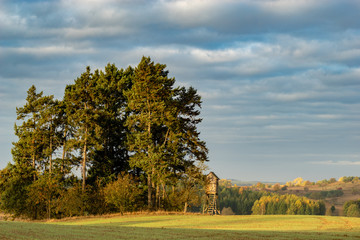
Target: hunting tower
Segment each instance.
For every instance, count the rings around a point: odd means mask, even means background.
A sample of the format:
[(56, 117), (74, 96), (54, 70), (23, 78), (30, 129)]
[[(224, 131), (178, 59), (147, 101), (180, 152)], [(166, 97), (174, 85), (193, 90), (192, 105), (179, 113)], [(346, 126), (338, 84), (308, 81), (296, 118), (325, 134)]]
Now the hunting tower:
[(207, 203), (205, 208), (204, 211), (205, 212), (212, 215), (220, 214), (218, 207), (218, 183), (219, 179), (214, 172), (210, 172), (207, 176), (206, 178), (207, 182), (206, 187)]

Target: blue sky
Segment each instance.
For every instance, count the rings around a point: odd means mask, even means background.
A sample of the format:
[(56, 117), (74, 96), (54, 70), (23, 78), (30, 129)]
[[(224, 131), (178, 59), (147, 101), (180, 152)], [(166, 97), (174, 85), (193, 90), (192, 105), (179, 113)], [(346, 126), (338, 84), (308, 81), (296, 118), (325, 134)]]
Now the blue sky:
[(16, 140), (13, 129), (16, 117), (16, 109), (25, 103), (27, 89), (33, 84), (45, 94), (61, 98), (65, 87), (84, 72), (86, 66), (102, 69), (109, 61), (119, 67), (136, 66), (143, 55), (149, 56), (156, 62), (167, 64), (170, 76), (175, 77), (178, 85), (194, 86), (203, 98), (201, 133), (202, 139), (206, 141), (209, 149), (209, 166), (219, 177), (243, 180), (286, 181), (299, 177), (313, 181), (334, 177), (349, 176), (358, 176), (360, 168), (360, 0), (205, 0), (153, 0), (94, 0), (24, 1), (0, 0), (0, 168), (4, 168), (11, 159), (11, 142)]

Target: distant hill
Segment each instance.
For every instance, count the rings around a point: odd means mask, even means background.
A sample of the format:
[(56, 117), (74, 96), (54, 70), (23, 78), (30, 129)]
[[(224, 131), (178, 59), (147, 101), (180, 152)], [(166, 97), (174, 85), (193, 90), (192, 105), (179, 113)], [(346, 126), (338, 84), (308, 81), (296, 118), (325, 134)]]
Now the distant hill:
[(227, 179), (231, 181), (232, 185), (243, 186), (252, 186), (258, 183), (259, 182), (266, 184), (272, 185), (277, 183), (282, 184), (286, 184), (282, 182), (269, 182), (253, 181), (245, 181), (234, 179)]
[[(229, 185), (238, 187), (245, 186), (250, 186), (250, 189), (259, 191), (264, 190), (270, 192), (275, 192), (280, 195), (287, 194), (294, 194), (300, 196), (304, 196), (314, 200), (324, 200), (327, 210), (334, 206), (335, 210), (331, 215), (336, 215), (343, 216), (343, 206), (345, 202), (352, 200), (360, 200), (360, 177), (343, 177), (338, 180), (333, 179), (327, 180), (323, 180), (316, 182), (305, 181), (301, 178), (298, 178), (291, 182), (286, 183), (270, 182), (260, 182), (264, 185), (260, 188), (256, 186), (259, 181), (244, 181), (233, 179), (221, 179)], [(274, 188), (275, 184), (279, 186), (279, 190)]]

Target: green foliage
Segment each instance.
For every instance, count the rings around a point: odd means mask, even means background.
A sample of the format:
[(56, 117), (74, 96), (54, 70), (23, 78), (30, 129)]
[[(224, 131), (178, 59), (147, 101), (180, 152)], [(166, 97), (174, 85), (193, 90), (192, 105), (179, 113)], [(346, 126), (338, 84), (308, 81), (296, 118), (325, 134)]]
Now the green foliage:
[(330, 216), (334, 216), (335, 214), (335, 210), (336, 210), (335, 206), (332, 205), (330, 208), (326, 209), (326, 215)]
[(122, 214), (127, 211), (133, 211), (140, 207), (137, 204), (139, 197), (141, 193), (141, 189), (139, 188), (138, 183), (131, 175), (123, 173), (123, 176), (118, 176), (117, 180), (106, 185), (104, 191), (105, 201), (109, 204), (111, 204), (115, 206), (117, 210), (119, 210)]
[(128, 158), (128, 151), (125, 143), (126, 139), (127, 129), (124, 125), (129, 113), (127, 109), (127, 100), (123, 93), (131, 87), (134, 70), (130, 67), (125, 70), (119, 69), (113, 64), (112, 65), (108, 64), (105, 68), (105, 72), (101, 71), (96, 81), (96, 85), (94, 90), (96, 93), (96, 98), (97, 110), (100, 117), (97, 120), (97, 124), (100, 128), (99, 133), (99, 144), (92, 157), (92, 164), (89, 170), (89, 181), (93, 182), (100, 178), (107, 182), (112, 180), (123, 171), (129, 169)]
[(329, 183), (333, 183), (337, 182), (335, 178), (330, 178), (329, 181)]
[(47, 217), (49, 219), (54, 216), (57, 198), (58, 198), (59, 192), (61, 190), (60, 183), (56, 178), (49, 176), (51, 175), (45, 174), (47, 175), (42, 175), (38, 177), (36, 181), (32, 182), (33, 183), (26, 188), (27, 194), (26, 205), (28, 209), (32, 214), (30, 217), (34, 219), (42, 219)]
[(255, 202), (252, 208), (253, 214), (258, 215), (319, 215), (325, 215), (325, 206), (324, 202), (320, 201), (314, 201), (304, 197), (299, 197), (295, 195), (282, 195), (273, 194), (261, 197), (260, 199)]
[(275, 191), (279, 191), (281, 187), (279, 183), (277, 183), (273, 185), (273, 190)]
[(26, 216), (31, 216), (33, 214), (27, 205), (27, 199), (28, 195), (27, 188), (30, 185), (33, 178), (34, 171), (32, 167), (31, 167), (26, 164), (19, 164), (14, 165), (10, 164), (4, 169), (0, 173), (1, 178), (0, 185), (0, 194), (1, 192), (0, 206), (1, 210), (6, 213), (13, 214), (15, 217), (23, 215)]
[[(191, 167), (195, 167), (194, 162), (203, 162), (207, 160), (207, 149), (204, 142), (199, 139), (199, 133), (196, 127), (201, 121), (197, 116), (201, 113), (196, 109), (201, 106), (201, 99), (194, 88), (174, 88), (175, 78), (168, 78), (168, 71), (165, 70), (166, 65), (162, 64), (156, 64), (149, 58), (143, 57), (141, 61), (134, 71), (133, 83), (131, 89), (124, 92), (128, 102), (127, 108), (130, 112), (125, 124), (128, 128), (127, 143), (128, 148), (132, 153), (129, 159), (130, 167), (140, 169), (147, 175), (148, 208), (152, 209), (154, 205), (154, 197), (153, 189), (157, 189), (164, 184), (166, 180), (175, 174), (181, 176), (185, 169)], [(158, 199), (159, 191), (155, 190), (155, 199)]]
[(250, 215), (252, 212), (252, 207), (255, 202), (263, 196), (268, 195), (268, 193), (266, 192), (253, 191), (249, 190), (244, 190), (243, 188), (237, 189), (239, 188), (228, 188), (221, 186), (219, 186), (219, 208), (221, 209), (230, 207), (235, 214), (238, 215)]
[(62, 217), (82, 216), (85, 211), (84, 195), (86, 194), (86, 191), (82, 191), (81, 185), (80, 184), (76, 184), (72, 187), (61, 190), (56, 209), (57, 215), (61, 216)]
[(339, 189), (335, 190), (324, 191), (316, 192), (312, 192), (305, 194), (305, 196), (312, 199), (316, 199), (318, 200), (320, 199), (331, 198), (343, 196), (344, 194), (343, 190)]
[(221, 211), (221, 215), (233, 215), (236, 214), (232, 211), (231, 207), (224, 207)]
[(349, 182), (354, 182), (359, 181), (359, 177), (351, 176), (344, 176), (340, 178), (339, 181), (340, 182), (348, 183)]
[(47, 160), (52, 152), (49, 149), (49, 144), (48, 137), (46, 133), (47, 123), (43, 117), (43, 113), (47, 111), (52, 106), (53, 100), (53, 96), (43, 96), (43, 92), (37, 93), (36, 88), (34, 85), (29, 88), (26, 100), (26, 104), (22, 107), (16, 108), (17, 120), (22, 120), (22, 124), (19, 126), (15, 124), (15, 135), (19, 138), (18, 142), (14, 142), (12, 152), (15, 163), (27, 164), (37, 170), (44, 169)]
[(360, 217), (360, 200), (353, 200), (345, 202), (343, 207), (344, 215), (350, 217)]
[(68, 121), (73, 130), (72, 133), (74, 137), (69, 142), (74, 150), (79, 151), (82, 155), (81, 159), (82, 177), (82, 189), (85, 190), (86, 172), (86, 166), (90, 163), (89, 154), (95, 150), (99, 145), (98, 137), (99, 137), (100, 128), (97, 123), (100, 116), (98, 111), (98, 107), (96, 101), (96, 85), (99, 75), (97, 70), (94, 75), (90, 71), (90, 67), (87, 67), (86, 72), (82, 73), (80, 77), (75, 80), (75, 83), (66, 87), (65, 92), (64, 100), (66, 103)]
[(186, 168), (185, 172), (181, 177), (177, 186), (178, 192), (180, 196), (176, 202), (184, 206), (184, 213), (188, 212), (188, 206), (196, 207), (200, 207), (202, 199), (202, 196), (204, 196), (204, 192), (206, 181), (206, 177), (201, 173), (207, 168), (203, 165), (199, 166), (194, 166)]
[(346, 216), (351, 217), (360, 217), (360, 207), (356, 204), (351, 204), (347, 209), (347, 211)]
[[(93, 214), (101, 214), (117, 210), (122, 212), (137, 209), (144, 203), (147, 198), (150, 209), (187, 209), (188, 205), (198, 206), (202, 198), (203, 169), (198, 164), (207, 161), (207, 149), (205, 143), (200, 140), (197, 124), (201, 122), (200, 113), (201, 99), (194, 88), (174, 87), (175, 79), (167, 77), (168, 73), (164, 64), (156, 64), (144, 56), (136, 68), (119, 69), (113, 64), (107, 64), (105, 71), (97, 70), (91, 72), (89, 67), (71, 84), (66, 86), (63, 101), (54, 100), (52, 96), (44, 96), (42, 92), (38, 93), (35, 86), (30, 87), (24, 106), (16, 109), (18, 121), (15, 125), (15, 134), (18, 138), (12, 150), (14, 164), (0, 171), (0, 206), (3, 212), (34, 219), (55, 218)], [(124, 176), (115, 181), (116, 177), (124, 171), (137, 177), (136, 185)], [(82, 177), (72, 175), (79, 169)]]

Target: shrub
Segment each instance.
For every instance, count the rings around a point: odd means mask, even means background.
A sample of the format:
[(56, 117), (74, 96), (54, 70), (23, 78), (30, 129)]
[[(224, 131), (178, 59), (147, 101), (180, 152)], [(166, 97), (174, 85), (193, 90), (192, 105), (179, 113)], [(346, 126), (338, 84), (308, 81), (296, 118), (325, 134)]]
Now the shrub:
[(358, 205), (356, 204), (351, 204), (348, 208), (347, 212), (347, 216), (350, 217), (360, 217), (360, 209)]
[(335, 209), (336, 211), (335, 206), (332, 206), (326, 210), (326, 215), (330, 216), (334, 216), (335, 211)]
[(344, 207), (343, 205), (344, 211), (344, 215), (350, 217), (360, 217), (360, 200), (355, 201), (351, 200), (353, 201), (349, 201), (345, 202)]
[(0, 171), (0, 188), (1, 192), (0, 199), (0, 207), (3, 212), (13, 215), (13, 217), (24, 216), (31, 218), (35, 218), (32, 212), (27, 205), (27, 200), (28, 194), (27, 187), (31, 184), (33, 177), (34, 172), (32, 168), (25, 166), (18, 166), (9, 164), (6, 168)]
[(114, 205), (122, 214), (126, 211), (132, 211), (136, 209), (136, 201), (139, 196), (141, 192), (131, 175), (125, 174), (123, 177), (119, 176), (117, 180), (106, 185), (104, 190), (105, 200), (108, 204)]
[(280, 189), (281, 188), (279, 183), (275, 183), (277, 184), (273, 185), (273, 190), (275, 191), (279, 191)]
[(351, 182), (355, 182), (359, 180), (359, 179), (358, 177), (350, 176), (343, 176), (345, 177), (341, 177), (339, 180), (339, 182), (343, 182), (346, 183)]
[(60, 198), (59, 198), (56, 210), (57, 210), (57, 214), (62, 217), (65, 217), (80, 216), (84, 214), (85, 210), (84, 197), (85, 199), (86, 191), (82, 193), (82, 188), (80, 184), (75, 184), (75, 186), (63, 190), (60, 194)]
[(235, 214), (231, 208), (232, 207), (226, 207), (228, 208), (223, 208), (221, 212), (221, 215), (234, 215)]

